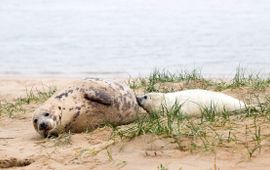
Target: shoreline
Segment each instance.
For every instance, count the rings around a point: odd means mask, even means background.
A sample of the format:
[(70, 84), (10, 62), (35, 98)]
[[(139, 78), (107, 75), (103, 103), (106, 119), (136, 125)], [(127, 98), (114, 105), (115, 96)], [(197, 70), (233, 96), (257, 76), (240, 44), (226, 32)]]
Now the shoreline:
[(154, 69), (150, 72), (147, 73), (143, 73), (143, 74), (139, 72), (136, 74), (125, 72), (104, 72), (70, 73), (0, 73), (0, 79), (39, 79), (37, 78), (46, 79), (50, 79), (54, 78), (61, 79), (74, 79), (80, 78), (80, 79), (89, 77), (110, 79), (123, 80), (131, 79), (146, 78), (153, 74), (155, 72), (157, 72), (161, 74), (178, 75), (192, 74), (194, 73), (198, 75), (203, 78), (210, 80), (229, 80), (233, 79), (238, 73), (238, 76), (249, 76), (256, 77), (264, 79), (265, 78), (270, 78), (270, 71), (269, 73), (265, 72), (254, 72), (251, 70), (244, 68), (238, 67), (240, 68), (236, 68), (234, 72), (228, 73), (204, 73), (203, 70), (199, 69), (184, 70), (172, 71), (165, 69)]
[(126, 78), (131, 77), (127, 74), (109, 74), (97, 73), (95, 74), (0, 74), (0, 79), (25, 79), (32, 78), (34, 79), (39, 78), (48, 79), (53, 78), (68, 79), (81, 78), (92, 77), (109, 78)]

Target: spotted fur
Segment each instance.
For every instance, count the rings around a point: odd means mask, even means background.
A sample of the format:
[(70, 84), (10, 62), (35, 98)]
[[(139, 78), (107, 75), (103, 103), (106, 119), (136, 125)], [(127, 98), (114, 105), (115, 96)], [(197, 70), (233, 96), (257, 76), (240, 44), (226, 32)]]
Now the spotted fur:
[[(34, 127), (39, 134), (45, 137), (51, 134), (58, 134), (65, 131), (77, 132), (81, 132), (87, 129), (93, 129), (108, 123), (116, 125), (120, 125), (129, 123), (133, 121), (137, 118), (138, 107), (135, 95), (131, 89), (125, 85), (112, 81), (100, 79), (87, 79), (78, 81), (69, 86), (65, 89), (58, 92), (43, 104), (34, 112), (33, 121)], [(48, 127), (44, 129), (39, 127), (42, 122), (48, 123)], [(44, 113), (49, 113), (49, 115), (45, 117)]]

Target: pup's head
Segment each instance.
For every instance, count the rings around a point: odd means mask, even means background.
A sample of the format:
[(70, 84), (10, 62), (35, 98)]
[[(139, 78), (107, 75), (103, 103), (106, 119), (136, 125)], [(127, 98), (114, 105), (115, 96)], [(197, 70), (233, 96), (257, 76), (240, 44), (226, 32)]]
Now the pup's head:
[(45, 137), (56, 136), (57, 134), (57, 127), (59, 123), (60, 115), (58, 115), (54, 113), (50, 110), (48, 109), (44, 109), (38, 108), (34, 113), (32, 121), (35, 129), (41, 136)]
[(162, 105), (164, 98), (164, 94), (160, 93), (148, 93), (142, 96), (137, 96), (136, 98), (139, 106), (140, 106), (144, 109), (149, 113), (157, 112), (161, 110), (162, 109)]

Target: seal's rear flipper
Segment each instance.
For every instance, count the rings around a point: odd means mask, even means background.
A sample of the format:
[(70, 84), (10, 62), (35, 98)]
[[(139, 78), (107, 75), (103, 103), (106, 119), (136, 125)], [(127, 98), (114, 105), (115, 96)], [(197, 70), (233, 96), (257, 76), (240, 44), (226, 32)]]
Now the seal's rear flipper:
[(94, 91), (94, 93), (88, 92), (87, 91), (84, 95), (84, 98), (90, 101), (99, 103), (105, 105), (111, 105), (112, 103), (112, 101), (111, 96), (103, 91)]

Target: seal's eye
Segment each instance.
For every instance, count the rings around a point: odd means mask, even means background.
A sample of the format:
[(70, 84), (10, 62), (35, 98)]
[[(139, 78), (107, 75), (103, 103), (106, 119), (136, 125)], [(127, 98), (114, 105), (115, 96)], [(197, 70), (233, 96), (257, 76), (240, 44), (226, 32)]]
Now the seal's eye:
[(45, 117), (49, 116), (49, 113), (44, 113), (44, 116), (47, 116)]
[(148, 96), (146, 96), (142, 97), (146, 100), (148, 99)]
[(34, 119), (34, 123), (36, 124), (38, 120), (39, 119)]

